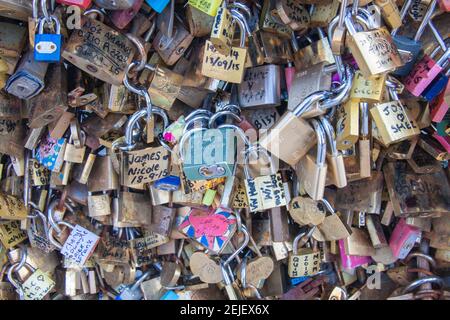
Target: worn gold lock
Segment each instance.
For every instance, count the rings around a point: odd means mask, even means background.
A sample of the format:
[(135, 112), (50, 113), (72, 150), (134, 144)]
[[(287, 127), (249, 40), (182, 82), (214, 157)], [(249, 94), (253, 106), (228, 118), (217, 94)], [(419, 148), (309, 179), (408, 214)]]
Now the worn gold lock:
[(135, 52), (135, 48), (133, 44), (127, 37), (105, 25), (99, 21), (83, 16), (81, 19), (81, 29), (73, 32), (62, 54), (63, 57), (76, 66), (91, 75), (101, 80), (114, 85), (121, 85), (127, 68), (131, 62)]

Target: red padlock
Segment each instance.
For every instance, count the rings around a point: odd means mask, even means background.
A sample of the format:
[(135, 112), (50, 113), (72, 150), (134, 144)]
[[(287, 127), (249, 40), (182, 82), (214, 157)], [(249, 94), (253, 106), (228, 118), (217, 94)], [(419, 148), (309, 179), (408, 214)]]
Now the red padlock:
[(133, 19), (139, 11), (144, 1), (145, 0), (136, 0), (131, 8), (123, 10), (119, 10), (113, 11), (111, 18), (111, 20), (116, 27), (120, 29), (124, 29)]
[(56, 0), (57, 3), (69, 6), (74, 5), (79, 7), (83, 9), (86, 9), (90, 7), (92, 2), (92, 0)]
[(441, 122), (445, 116), (449, 108), (449, 107), (445, 99), (446, 91), (447, 90), (444, 90), (434, 99), (430, 106), (430, 116), (432, 121), (435, 122)]

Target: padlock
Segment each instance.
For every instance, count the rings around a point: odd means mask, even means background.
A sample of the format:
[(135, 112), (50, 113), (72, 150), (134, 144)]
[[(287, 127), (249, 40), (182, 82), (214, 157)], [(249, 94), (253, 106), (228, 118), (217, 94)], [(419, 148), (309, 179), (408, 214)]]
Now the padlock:
[[(393, 71), (392, 74), (399, 76), (405, 76), (410, 73), (416, 62), (418, 58), (420, 51), (422, 47), (422, 43), (420, 39), (425, 30), (428, 23), (431, 19), (436, 5), (436, 1), (431, 1), (417, 30), (413, 39), (397, 34), (399, 28), (394, 28), (391, 34), (394, 42), (398, 49), (408, 51), (412, 53), (412, 59), (403, 66)], [(402, 20), (404, 19), (408, 10), (411, 5), (411, 2), (405, 2), (403, 7), (401, 16)], [(414, 4), (411, 6), (414, 7)]]
[(319, 272), (321, 267), (321, 253), (310, 248), (306, 248), (298, 249), (299, 241), (301, 241), (301, 247), (303, 247), (308, 241), (314, 231), (316, 227), (314, 226), (307, 232), (303, 232), (296, 236), (293, 242), (293, 252), (289, 255), (288, 268), (288, 273), (289, 277), (294, 278), (309, 276), (312, 276)]
[(116, 10), (112, 13), (111, 20), (114, 25), (119, 29), (123, 29), (131, 22), (138, 12), (142, 5), (144, 1), (145, 0), (134, 0), (133, 3), (132, 7), (126, 9), (120, 10)]
[[(184, 173), (189, 180), (200, 180), (230, 176), (234, 172), (236, 152), (236, 139), (233, 129), (214, 129), (198, 128), (185, 131), (180, 141), (180, 146), (179, 151)], [(217, 145), (216, 154), (206, 153), (206, 152)]]
[(369, 102), (376, 103), (381, 101), (384, 93), (385, 87), (386, 75), (384, 74), (374, 76), (366, 77), (359, 71), (356, 71), (350, 94), (350, 99), (358, 101)]
[(334, 0), (329, 3), (319, 4), (315, 4), (311, 13), (310, 18), (311, 16), (310, 25), (312, 27), (327, 27), (331, 22), (338, 12), (340, 4), (340, 1)]
[(1, 29), (0, 46), (0, 69), (2, 73), (13, 74), (22, 53), (26, 40), (26, 29), (22, 26), (10, 23), (5, 22), (1, 22), (0, 25)]
[(438, 75), (443, 69), (443, 65), (447, 63), (448, 58), (450, 54), (450, 49), (447, 49), (439, 59), (435, 61), (429, 56), (425, 55), (422, 60), (417, 63), (413, 68), (410, 73), (406, 76), (404, 80), (405, 88), (412, 94), (417, 97), (423, 93), (426, 88)]
[[(52, 289), (55, 285), (55, 282), (46, 273), (39, 269), (34, 268), (29, 264), (25, 262), (24, 264), (19, 262), (12, 264), (9, 268), (7, 276), (9, 281), (11, 282), (16, 289), (16, 291), (19, 295), (20, 300), (42, 300)], [(15, 272), (24, 267), (29, 268), (32, 272), (31, 276), (30, 276), (22, 283), (14, 279), (12, 273)]]
[[(89, 74), (101, 80), (114, 85), (121, 85), (127, 68), (130, 63), (135, 53), (135, 48), (127, 37), (112, 29), (100, 22), (84, 16), (81, 19), (81, 29), (73, 32), (62, 53), (63, 58)], [(96, 37), (91, 37), (90, 33), (95, 33)]]
[(131, 8), (135, 1), (136, 0), (94, 0), (94, 3), (101, 8), (103, 8), (109, 10), (125, 10)]
[(318, 225), (316, 230), (313, 232), (312, 237), (319, 241), (332, 241), (344, 239), (351, 235), (351, 230), (347, 223), (341, 220), (337, 213), (331, 205), (326, 199), (322, 199), (321, 202), (324, 206), (331, 214), (326, 216), (322, 223)]
[(50, 16), (50, 19), (55, 22), (56, 28), (56, 34), (44, 34), (44, 27), (47, 20), (42, 17), (38, 24), (38, 34), (35, 35), (34, 60), (40, 62), (45, 62), (50, 63), (59, 62), (61, 58), (62, 41), (61, 28), (60, 22), (56, 16)]
[(308, 28), (310, 21), (310, 15), (306, 8), (300, 3), (303, 1), (295, 0), (285, 0), (281, 1), (276, 1), (276, 8), (278, 16), (284, 24), (288, 25), (292, 30), (297, 31)]
[(327, 172), (327, 185), (329, 184), (328, 181), (332, 184), (339, 188), (345, 187), (347, 184), (347, 180), (344, 162), (342, 154), (337, 148), (335, 132), (333, 127), (329, 121), (326, 117), (320, 116), (320, 123), (324, 130), (327, 138), (329, 149), (332, 152), (327, 152), (326, 156), (327, 160), (327, 164), (330, 171)]
[(280, 86), (281, 80), (281, 71), (279, 65), (265, 65), (252, 68), (247, 68), (242, 82), (238, 87), (239, 103), (242, 108), (261, 107), (275, 107), (280, 105), (281, 101), (281, 90)]
[(72, 5), (77, 6), (85, 10), (86, 9), (87, 9), (91, 6), (92, 0), (58, 0), (55, 2), (65, 5), (70, 6)]
[(351, 148), (359, 139), (359, 102), (350, 99), (337, 110), (336, 133), (336, 146), (339, 150), (343, 150)]
[[(450, 187), (446, 179), (442, 169), (434, 173), (422, 174), (416, 174), (406, 163), (398, 162), (386, 164), (383, 168), (386, 183), (390, 198), (392, 202), (395, 215), (399, 217), (406, 217), (410, 216), (427, 217), (439, 216), (443, 213), (448, 212), (448, 209), (445, 198), (450, 191)], [(414, 199), (417, 200), (413, 203), (408, 199)]]
[(191, 44), (194, 38), (184, 27), (183, 24), (176, 20), (175, 20), (173, 28), (173, 32), (172, 37), (169, 38), (160, 31), (155, 37), (153, 41), (153, 46), (160, 56), (166, 65), (171, 66), (175, 64), (182, 56)]
[(295, 108), (293, 112), (287, 111), (267, 134), (261, 138), (259, 142), (262, 147), (276, 157), (282, 160), (292, 166), (295, 166), (298, 162), (309, 150), (316, 142), (314, 130), (305, 119), (298, 118), (315, 103), (325, 99), (329, 95), (322, 90), (310, 95)]
[(316, 91), (323, 90), (329, 90), (331, 87), (331, 73), (327, 72), (325, 67), (325, 63), (319, 63), (295, 74), (291, 86), (292, 90), (289, 91), (288, 108), (289, 111), (293, 111), (295, 107), (305, 99), (309, 95)]
[(213, 27), (216, 25), (214, 24), (215, 18), (203, 12), (192, 6), (188, 5), (186, 8), (186, 16), (189, 27), (190, 33), (195, 37), (201, 37), (206, 36), (212, 33)]
[(245, 181), (245, 187), (250, 210), (250, 212), (262, 211), (276, 207), (284, 206), (287, 204), (285, 192), (282, 183), (280, 174), (275, 172), (273, 161), (266, 151), (262, 150), (264, 155), (269, 158), (271, 169), (271, 174), (254, 178), (250, 174), (248, 165), (250, 152), (259, 150), (257, 148), (249, 147), (246, 151), (244, 163)]
[(374, 75), (391, 71), (403, 65), (399, 52), (388, 31), (383, 27), (379, 29), (357, 32), (357, 31), (350, 15), (345, 18), (345, 24), (349, 33), (349, 48), (363, 75), (367, 76)]
[(379, 104), (370, 110), (372, 118), (376, 124), (378, 131), (383, 143), (387, 145), (411, 138), (419, 134), (419, 130), (414, 120), (412, 120), (404, 108), (397, 94), (396, 89), (389, 87), (388, 89), (391, 97), (393, 100), (389, 102)]
[(234, 35), (235, 23), (231, 14), (228, 8), (223, 4), (218, 10), (214, 20), (213, 26), (211, 32), (210, 40), (213, 45), (218, 52), (226, 56), (229, 54), (232, 46), (232, 42)]
[(385, 22), (393, 29), (399, 28), (402, 24), (402, 19), (396, 3), (394, 1), (390, 0), (377, 0), (373, 2), (381, 9), (381, 13)]
[(243, 78), (247, 53), (247, 48), (245, 43), (248, 33), (244, 25), (244, 21), (239, 18), (232, 16), (234, 21), (238, 24), (240, 31), (240, 42), (239, 47), (233, 46), (231, 47), (231, 51), (226, 55), (221, 54), (214, 46), (211, 41), (207, 40), (205, 44), (202, 61), (202, 66), (201, 73), (205, 76), (224, 81), (235, 83), (241, 83)]
[(29, 99), (39, 94), (44, 88), (44, 79), (47, 72), (48, 64), (46, 63), (35, 61), (33, 57), (33, 51), (29, 50), (26, 54), (24, 54), (21, 61), (14, 74), (9, 77), (6, 83), (5, 90), (9, 93), (21, 99)]
[(308, 153), (300, 160), (295, 169), (298, 177), (301, 182), (303, 187), (310, 197), (315, 200), (319, 200), (323, 198), (325, 187), (328, 166), (326, 162), (326, 142), (325, 131), (319, 122), (312, 118), (310, 121), (315, 130), (317, 143), (317, 152), (315, 157), (311, 155), (311, 152)]
[[(316, 28), (319, 39), (315, 41), (311, 41), (311, 43), (305, 47), (300, 49), (295, 53), (294, 58), (294, 62), (297, 70), (301, 70), (319, 63), (334, 64), (335, 62), (329, 41), (325, 35), (321, 28)], [(305, 37), (308, 39), (310, 37)]]

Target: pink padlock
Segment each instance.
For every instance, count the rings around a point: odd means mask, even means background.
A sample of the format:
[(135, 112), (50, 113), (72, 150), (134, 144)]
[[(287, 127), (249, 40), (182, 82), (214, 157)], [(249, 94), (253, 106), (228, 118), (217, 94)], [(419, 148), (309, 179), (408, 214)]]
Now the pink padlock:
[(444, 90), (434, 99), (430, 106), (430, 116), (432, 121), (435, 122), (441, 122), (445, 116), (449, 108), (449, 107), (445, 99), (446, 91), (447, 90)]
[(57, 3), (69, 6), (74, 5), (79, 7), (83, 9), (85, 9), (89, 8), (92, 2), (92, 0), (56, 0)]
[(132, 7), (128, 9), (123, 10), (119, 10), (113, 11), (111, 18), (112, 21), (115, 26), (120, 29), (124, 29), (133, 19), (139, 11), (144, 1), (145, 0), (135, 0), (135, 1)]
[(441, 136), (436, 132), (434, 132), (432, 136), (441, 144), (448, 154), (449, 152), (450, 154), (450, 137), (448, 136)]
[(403, 218), (401, 218), (395, 227), (389, 241), (389, 245), (391, 249), (394, 256), (399, 259), (404, 259), (409, 253), (417, 240), (420, 237), (421, 233), (420, 229), (406, 224), (406, 220)]
[(296, 70), (294, 65), (292, 62), (288, 62), (288, 66), (285, 69), (285, 75), (286, 85), (288, 93), (288, 95), (291, 87), (291, 85), (295, 77)]
[(412, 94), (417, 97), (421, 95), (422, 93), (429, 85), (439, 73), (443, 70), (443, 66), (447, 61), (450, 54), (450, 48), (448, 48), (439, 60), (436, 63), (429, 55), (425, 55), (421, 61), (415, 65), (413, 69), (408, 76), (404, 79), (405, 88)]
[(450, 0), (438, 0), (439, 6), (441, 10), (446, 12), (450, 12)]
[(361, 266), (365, 264), (368, 264), (372, 262), (372, 258), (370, 256), (366, 256), (348, 255), (345, 252), (345, 248), (344, 239), (340, 239), (342, 240), (338, 240), (338, 242), (342, 266), (345, 269), (353, 269), (359, 266)]

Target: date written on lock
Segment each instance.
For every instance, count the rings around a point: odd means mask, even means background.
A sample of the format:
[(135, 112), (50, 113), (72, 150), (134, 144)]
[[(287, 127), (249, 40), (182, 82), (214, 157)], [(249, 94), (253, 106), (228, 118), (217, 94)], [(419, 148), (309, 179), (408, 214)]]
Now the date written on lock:
[(205, 46), (202, 68), (202, 74), (209, 77), (233, 83), (240, 83), (242, 82), (244, 67), (246, 56), (246, 48), (232, 47), (229, 55), (224, 55), (218, 52), (211, 41), (206, 41)]
[(168, 164), (169, 166), (169, 155), (167, 150), (162, 147), (156, 148), (149, 148), (126, 153), (122, 158), (122, 166), (123, 170), (122, 181), (122, 185), (127, 186), (132, 186), (138, 184), (143, 184), (158, 180), (169, 175)]

